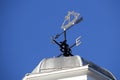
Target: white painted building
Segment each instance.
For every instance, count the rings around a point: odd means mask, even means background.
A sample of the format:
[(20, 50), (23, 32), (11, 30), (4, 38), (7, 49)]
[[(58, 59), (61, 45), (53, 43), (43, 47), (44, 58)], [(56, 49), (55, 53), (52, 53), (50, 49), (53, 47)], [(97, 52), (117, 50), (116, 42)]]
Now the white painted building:
[(24, 80), (116, 80), (114, 76), (107, 70), (96, 65), (95, 64), (84, 59), (79, 56), (71, 56), (67, 57), (56, 57), (45, 59), (42, 60), (38, 65), (31, 73), (27, 73), (23, 79)]

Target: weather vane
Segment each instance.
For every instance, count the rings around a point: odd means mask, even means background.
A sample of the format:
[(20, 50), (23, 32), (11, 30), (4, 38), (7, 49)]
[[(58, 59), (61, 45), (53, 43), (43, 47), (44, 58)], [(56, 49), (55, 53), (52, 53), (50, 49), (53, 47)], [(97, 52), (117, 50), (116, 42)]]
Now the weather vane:
[[(63, 33), (62, 31), (61, 33), (56, 35), (57, 36), (52, 37), (52, 41), (57, 44), (60, 48), (60, 50), (62, 53), (57, 57), (61, 56), (65, 56), (65, 57), (69, 56), (73, 56), (71, 49), (73, 47), (76, 45), (77, 46), (79, 46), (81, 42), (80, 41), (80, 37), (81, 39), (80, 35), (76, 40), (76, 41), (73, 45), (69, 46), (67, 43), (66, 35), (66, 31), (76, 24), (77, 24), (83, 20), (83, 16), (82, 18), (79, 13), (73, 11), (71, 12), (69, 11), (67, 15), (66, 17), (65, 15), (65, 19), (61, 27), (63, 29)], [(58, 36), (62, 36), (60, 35), (64, 34), (64, 40), (60, 42), (57, 42), (56, 39), (60, 37)]]

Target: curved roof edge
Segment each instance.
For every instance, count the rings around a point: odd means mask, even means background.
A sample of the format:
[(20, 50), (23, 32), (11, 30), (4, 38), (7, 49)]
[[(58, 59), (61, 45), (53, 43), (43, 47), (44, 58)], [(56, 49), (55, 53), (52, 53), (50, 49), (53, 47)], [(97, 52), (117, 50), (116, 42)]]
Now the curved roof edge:
[(114, 80), (117, 80), (113, 74), (108, 70), (104, 68), (100, 67), (92, 62), (86, 60), (82, 58), (82, 59), (84, 63), (84, 65), (88, 64), (89, 66), (90, 67), (95, 70), (109, 77)]

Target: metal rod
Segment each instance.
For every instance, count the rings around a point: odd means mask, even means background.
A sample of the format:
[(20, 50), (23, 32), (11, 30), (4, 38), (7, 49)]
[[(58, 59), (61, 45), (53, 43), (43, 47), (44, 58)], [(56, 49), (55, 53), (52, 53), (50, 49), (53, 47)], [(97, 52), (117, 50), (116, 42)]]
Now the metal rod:
[(61, 46), (57, 41), (53, 39), (53, 40), (57, 45)]
[(71, 47), (70, 45), (70, 49), (76, 45), (76, 43), (74, 43)]
[(66, 42), (66, 29), (64, 32), (64, 39)]

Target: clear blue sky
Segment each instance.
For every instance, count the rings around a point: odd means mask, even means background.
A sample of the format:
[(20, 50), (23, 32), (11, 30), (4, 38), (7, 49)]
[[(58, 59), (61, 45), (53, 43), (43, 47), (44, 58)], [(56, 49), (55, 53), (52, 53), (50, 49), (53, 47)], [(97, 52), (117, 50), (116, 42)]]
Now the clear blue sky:
[(50, 37), (62, 31), (60, 27), (64, 20), (64, 16), (66, 16), (68, 11), (74, 11), (79, 12), (84, 19), (80, 24), (78, 24), (68, 31), (68, 36), (67, 36), (69, 44), (70, 44), (74, 43), (75, 39), (80, 35), (83, 37), (81, 38), (82, 44), (78, 47), (74, 47), (72, 50), (74, 55), (79, 55), (84, 58), (93, 62), (96, 64), (109, 70), (115, 75), (118, 80), (120, 80), (120, 27), (120, 0), (0, 0), (0, 79), (3, 80), (21, 80), (24, 76), (27, 73), (31, 72), (36, 66), (43, 58), (47, 58), (59, 55), (59, 47), (51, 43), (51, 41)]

